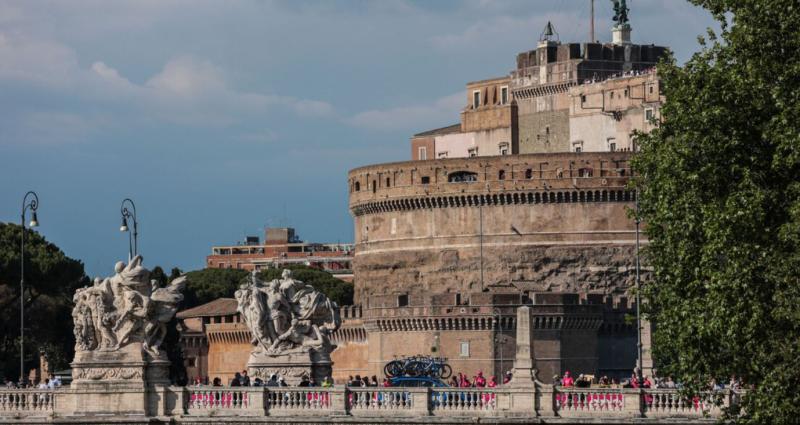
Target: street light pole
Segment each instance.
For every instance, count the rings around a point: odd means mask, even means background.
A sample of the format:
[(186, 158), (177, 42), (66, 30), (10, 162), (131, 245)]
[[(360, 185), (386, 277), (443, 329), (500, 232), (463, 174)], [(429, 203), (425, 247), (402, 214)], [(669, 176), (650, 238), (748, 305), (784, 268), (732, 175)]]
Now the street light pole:
[[(136, 208), (134, 202), (129, 198), (125, 198), (122, 202), (121, 206), (122, 224), (120, 228), (120, 232), (129, 232), (129, 261), (136, 255), (138, 255), (138, 224), (136, 216)], [(133, 233), (131, 234), (128, 227), (127, 218), (131, 218), (133, 222)], [(130, 204), (132, 210), (130, 210), (125, 206), (126, 202)]]
[(637, 188), (634, 193), (635, 199), (635, 215), (636, 237), (636, 243), (635, 247), (636, 251), (635, 276), (636, 298), (636, 310), (637, 332), (637, 378), (640, 388), (643, 383), (643, 356), (642, 335), (641, 312), (640, 274), (640, 227), (639, 204), (639, 193)]
[[(21, 386), (24, 382), (24, 307), (25, 303), (24, 288), (24, 276), (25, 236), (26, 227), (25, 226), (25, 215), (27, 210), (30, 209), (32, 213), (30, 224), (31, 228), (38, 226), (37, 212), (39, 201), (38, 196), (34, 191), (29, 191), (24, 195), (21, 212), (21, 235), (20, 288), (20, 376), (19, 383)], [(29, 195), (31, 198), (29, 201)]]

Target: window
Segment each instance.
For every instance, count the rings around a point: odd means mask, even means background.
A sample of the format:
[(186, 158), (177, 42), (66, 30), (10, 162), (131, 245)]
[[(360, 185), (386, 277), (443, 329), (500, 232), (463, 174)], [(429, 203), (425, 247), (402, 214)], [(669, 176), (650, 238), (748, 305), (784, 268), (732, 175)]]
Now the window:
[(386, 181), (386, 187), (390, 187), (390, 178), (387, 177), (385, 181)]
[(545, 134), (548, 135), (550, 134), (550, 128), (551, 127), (547, 126), (545, 128)]
[(424, 184), (429, 184), (430, 182), (430, 177), (428, 176), (423, 176), (421, 179), (421, 183)]
[(586, 95), (581, 95), (581, 102), (584, 103), (586, 102)]
[(581, 153), (582, 152), (582, 148), (580, 146), (576, 146), (575, 148), (575, 152), (577, 153)]
[(509, 145), (507, 142), (503, 142), (499, 144), (499, 154), (502, 155), (508, 155), (509, 151)]
[(533, 176), (532, 169), (528, 168), (525, 172), (525, 178), (528, 179), (532, 179)]
[(460, 356), (463, 357), (468, 357), (470, 356), (469, 351), (470, 353), (470, 345), (468, 341), (462, 341), (460, 347)]
[(355, 191), (360, 191), (360, 182), (355, 182)]
[(612, 142), (610, 142), (609, 145), (609, 151), (611, 152), (615, 152), (616, 150), (616, 143)]
[(573, 141), (572, 144), (572, 151), (578, 153), (582, 152), (583, 142), (584, 141), (581, 140), (577, 141)]
[(426, 160), (427, 158), (427, 152), (426, 147), (419, 147), (418, 150), (418, 159), (421, 160)]
[(501, 89), (501, 104), (504, 105), (508, 104), (508, 88), (507, 86), (503, 86)]
[(448, 177), (448, 182), (452, 183), (467, 182), (473, 182), (477, 181), (477, 173), (465, 171), (457, 171), (449, 174)]
[(477, 157), (478, 155), (478, 148), (476, 147), (474, 148), (470, 148), (468, 149), (468, 153), (469, 157)]
[(403, 307), (408, 306), (408, 294), (398, 295), (398, 307)]
[(614, 99), (614, 92), (612, 92), (614, 91), (610, 92), (610, 99)]
[(187, 358), (187, 362), (186, 366), (189, 367), (195, 367), (196, 365), (196, 361), (194, 357), (189, 357), (191, 358)]
[(505, 178), (505, 170), (499, 170), (498, 177), (499, 180), (504, 180)]
[(627, 99), (628, 95), (628, 89), (625, 89), (624, 92), (624, 97), (626, 97)]
[(648, 123), (654, 119), (654, 109), (652, 108), (648, 108), (646, 109), (645, 110), (645, 118)]
[(372, 192), (375, 193), (377, 189), (377, 182), (378, 181), (374, 180), (372, 182)]
[(438, 158), (443, 159), (448, 157), (448, 152), (446, 151), (442, 151), (444, 152), (438, 152), (437, 155)]
[(653, 94), (654, 90), (652, 84), (649, 88), (649, 93), (652, 94)]
[(473, 109), (477, 109), (480, 105), (480, 91), (473, 91)]

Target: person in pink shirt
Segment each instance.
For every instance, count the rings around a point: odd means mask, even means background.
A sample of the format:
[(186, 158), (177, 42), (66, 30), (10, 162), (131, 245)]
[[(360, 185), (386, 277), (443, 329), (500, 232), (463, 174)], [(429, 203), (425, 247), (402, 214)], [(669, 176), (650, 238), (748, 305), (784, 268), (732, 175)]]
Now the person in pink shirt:
[(478, 387), (482, 388), (486, 386), (486, 380), (483, 376), (482, 371), (479, 371), (473, 380), (475, 384), (476, 387)]
[(569, 371), (565, 371), (564, 376), (562, 379), (561, 385), (564, 387), (570, 387), (574, 386), (574, 379), (570, 376), (570, 372)]
[(494, 388), (498, 385), (496, 376), (491, 376), (487, 385), (488, 388)]

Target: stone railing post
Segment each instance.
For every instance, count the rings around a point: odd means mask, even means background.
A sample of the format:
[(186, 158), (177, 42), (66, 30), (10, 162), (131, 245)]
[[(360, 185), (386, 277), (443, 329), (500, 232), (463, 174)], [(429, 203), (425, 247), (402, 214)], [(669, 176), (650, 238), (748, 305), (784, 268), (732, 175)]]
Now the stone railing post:
[[(250, 387), (254, 389), (247, 391), (248, 403), (245, 408), (248, 415), (257, 416), (265, 416), (268, 412), (268, 408), (266, 391), (266, 387)], [(246, 388), (245, 386), (240, 388)]]
[(557, 416), (555, 408), (555, 401), (556, 394), (555, 387), (551, 385), (542, 385), (536, 388), (536, 402), (537, 416), (549, 417), (553, 417)]
[(415, 416), (428, 416), (432, 414), (431, 405), (432, 389), (428, 386), (423, 388), (408, 388), (409, 395), (412, 400), (412, 412), (414, 412)]
[(330, 414), (333, 416), (344, 416), (349, 414), (348, 391), (347, 386), (343, 385), (341, 386), (336, 386), (331, 388), (330, 395)]
[(180, 416), (187, 413), (188, 403), (188, 392), (186, 387), (174, 386), (164, 387), (162, 411), (161, 414), (165, 416)]
[(622, 389), (623, 399), (623, 411), (625, 416), (634, 417), (644, 417), (644, 392), (640, 389)]

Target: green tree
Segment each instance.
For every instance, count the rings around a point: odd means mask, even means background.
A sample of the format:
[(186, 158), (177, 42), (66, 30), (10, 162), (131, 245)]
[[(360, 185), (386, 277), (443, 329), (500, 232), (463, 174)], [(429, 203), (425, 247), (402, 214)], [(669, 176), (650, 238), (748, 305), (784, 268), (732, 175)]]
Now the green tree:
[[(77, 288), (90, 284), (81, 262), (68, 257), (55, 245), (46, 241), (41, 235), (26, 228), (25, 245), (25, 370), (37, 367), (39, 350), (45, 351), (53, 368), (65, 368), (73, 357), (74, 343), (71, 314), (73, 293)], [(12, 380), (19, 376), (19, 359), (20, 293), (19, 289), (20, 273), (20, 256), (21, 226), (9, 223), (0, 223), (0, 373)]]
[[(351, 305), (353, 301), (354, 290), (353, 285), (335, 277), (328, 272), (303, 265), (289, 265), (284, 268), (291, 270), (294, 278), (312, 286), (316, 289), (323, 293), (330, 299), (340, 305)], [(259, 273), (259, 278), (265, 281), (281, 278), (283, 268), (264, 269)]]
[(662, 110), (663, 121), (657, 131), (637, 137), (641, 151), (634, 161), (640, 195), (640, 213), (648, 228), (647, 262), (653, 269), (653, 279), (644, 286), (647, 313), (656, 324), (653, 337), (654, 353), (661, 375), (674, 374), (694, 390), (705, 388), (711, 379), (726, 380), (734, 374), (755, 388), (746, 396), (742, 423), (795, 423), (800, 415), (800, 287), (800, 41), (800, 4), (795, 0), (691, 0), (710, 11), (722, 27), (718, 34), (710, 30), (707, 40), (700, 39), (702, 48), (681, 68), (672, 59), (659, 66), (666, 101)]
[(222, 269), (209, 268), (200, 270), (187, 272), (187, 286), (184, 292), (185, 297), (184, 299), (183, 308), (189, 308), (204, 304), (219, 298), (224, 297), (232, 298), (235, 292), (248, 276), (248, 272), (243, 270), (235, 269)]

